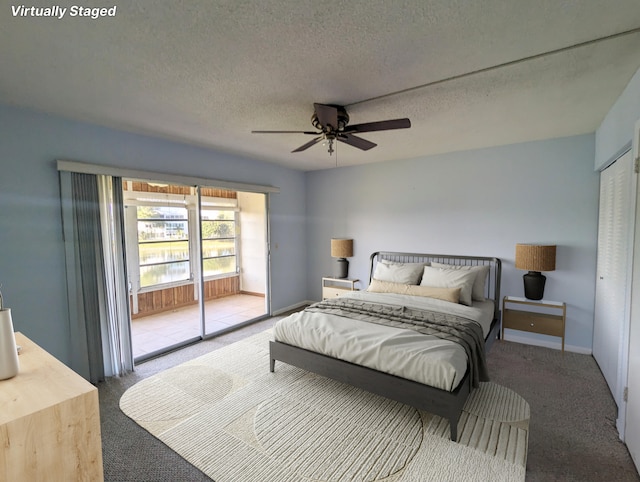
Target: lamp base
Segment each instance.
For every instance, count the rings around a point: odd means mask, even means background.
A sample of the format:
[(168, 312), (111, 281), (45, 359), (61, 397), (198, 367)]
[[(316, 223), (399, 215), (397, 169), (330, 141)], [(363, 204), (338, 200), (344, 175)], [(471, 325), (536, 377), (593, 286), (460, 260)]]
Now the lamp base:
[(346, 258), (338, 258), (334, 266), (334, 278), (343, 279), (348, 277), (348, 267), (349, 263)]
[(535, 271), (530, 271), (523, 276), (524, 284), (524, 293), (526, 298), (532, 300), (541, 300), (543, 297), (546, 277), (539, 272)]

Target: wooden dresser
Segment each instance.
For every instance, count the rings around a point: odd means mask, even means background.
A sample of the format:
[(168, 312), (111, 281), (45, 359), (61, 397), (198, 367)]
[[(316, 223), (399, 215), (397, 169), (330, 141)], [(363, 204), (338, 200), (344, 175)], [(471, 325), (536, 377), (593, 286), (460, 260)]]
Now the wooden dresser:
[(0, 481), (104, 481), (103, 469), (98, 394), (97, 388), (81, 377), (26, 337), (17, 332), (16, 343), (23, 348), (19, 356), (20, 370), (16, 377), (0, 381)]

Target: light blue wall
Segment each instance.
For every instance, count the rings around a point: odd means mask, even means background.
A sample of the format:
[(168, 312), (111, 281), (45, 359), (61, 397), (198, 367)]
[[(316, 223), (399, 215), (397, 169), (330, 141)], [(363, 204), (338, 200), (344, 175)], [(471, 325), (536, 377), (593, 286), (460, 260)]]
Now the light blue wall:
[[(594, 153), (594, 135), (579, 136), (440, 155), (425, 158), (311, 172), (307, 176), (308, 264), (308, 290), (312, 299), (321, 299), (321, 277), (331, 273), (330, 237), (353, 237), (355, 252), (350, 264), (350, 276), (368, 282), (369, 253), (380, 250), (497, 256), (503, 260), (502, 295), (523, 296), (523, 272), (514, 268), (515, 244), (521, 242), (558, 244), (556, 271), (547, 273), (546, 299), (562, 300), (568, 303), (566, 341), (570, 349), (590, 353), (592, 340), (599, 185), (597, 173), (593, 171)], [(517, 332), (518, 336), (543, 344), (553, 345), (555, 338)]]
[(605, 117), (595, 134), (596, 144), (595, 169), (600, 170), (607, 166), (611, 161), (615, 160), (614, 156), (632, 140), (635, 123), (640, 119), (640, 68), (632, 78), (620, 96)]
[[(12, 308), (15, 326), (61, 360), (68, 360), (68, 326), (56, 159), (75, 160), (122, 167), (279, 186), (282, 193), (271, 195), (272, 282), (272, 309), (279, 310), (296, 304), (305, 299), (320, 299), (320, 277), (331, 272), (330, 237), (347, 236), (355, 238), (355, 256), (351, 260), (351, 275), (368, 280), (368, 254), (381, 249), (499, 256), (504, 262), (502, 294), (522, 296), (522, 273), (513, 267), (514, 247), (517, 242), (550, 242), (558, 244), (557, 270), (549, 274), (545, 297), (568, 302), (567, 344), (585, 352), (591, 349), (597, 225), (598, 177), (592, 168), (595, 156), (594, 135), (581, 136), (435, 156), (418, 159), (304, 173), (219, 152), (66, 120), (61, 118), (0, 105), (0, 277), (7, 306)], [(539, 336), (541, 343), (556, 341)]]
[(304, 266), (306, 257), (305, 234), (305, 173), (214, 151), (71, 121), (56, 117), (0, 105), (0, 278), (6, 306), (12, 309), (14, 328), (32, 339), (65, 363), (68, 359), (68, 328), (63, 246), (56, 159), (72, 160), (137, 169), (250, 183), (278, 186), (282, 192), (270, 195), (271, 222), (272, 256), (272, 310), (278, 310), (298, 303), (306, 298), (306, 276), (300, 266)]

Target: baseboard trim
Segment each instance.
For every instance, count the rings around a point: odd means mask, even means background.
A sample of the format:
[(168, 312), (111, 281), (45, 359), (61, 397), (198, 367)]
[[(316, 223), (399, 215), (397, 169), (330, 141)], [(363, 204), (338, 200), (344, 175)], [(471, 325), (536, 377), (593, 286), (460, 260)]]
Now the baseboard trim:
[(240, 290), (240, 294), (242, 294), (259, 297), (265, 298), (265, 294), (260, 292), (252, 292), (250, 291)]
[[(552, 349), (561, 350), (562, 346), (561, 342), (547, 341), (541, 340), (510, 334), (506, 332), (503, 340), (530, 345), (543, 347)], [(592, 350), (584, 347), (565, 344), (565, 351), (575, 353), (588, 355), (592, 355)]]

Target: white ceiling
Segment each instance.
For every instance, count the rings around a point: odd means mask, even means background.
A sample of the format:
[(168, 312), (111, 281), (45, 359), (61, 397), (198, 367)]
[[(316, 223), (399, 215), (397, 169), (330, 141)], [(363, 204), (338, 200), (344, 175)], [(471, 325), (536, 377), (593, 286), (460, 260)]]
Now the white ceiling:
[[(403, 117), (412, 119), (411, 129), (359, 135), (380, 145), (367, 153), (341, 143), (338, 149), (338, 166), (420, 157), (438, 153), (593, 132), (640, 65), (640, 0), (355, 0), (346, 1), (259, 0), (126, 0), (107, 5), (103, 0), (81, 2), (86, 6), (117, 6), (116, 17), (96, 20), (66, 16), (62, 19), (13, 17), (10, 8), (20, 2), (0, 0), (0, 102), (39, 110), (97, 124), (223, 150), (303, 170), (323, 169), (337, 165), (320, 143), (301, 153), (289, 152), (311, 139), (301, 134), (250, 134), (251, 130), (313, 130), (310, 121), (314, 102), (346, 105), (353, 124)], [(418, 86), (425, 87), (381, 98), (375, 98)], [(634, 32), (612, 38), (589, 42), (630, 30)], [(78, 3), (61, 1), (55, 4), (67, 7)]]

